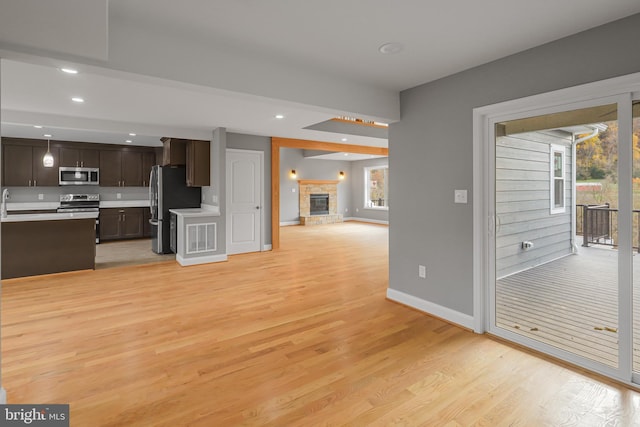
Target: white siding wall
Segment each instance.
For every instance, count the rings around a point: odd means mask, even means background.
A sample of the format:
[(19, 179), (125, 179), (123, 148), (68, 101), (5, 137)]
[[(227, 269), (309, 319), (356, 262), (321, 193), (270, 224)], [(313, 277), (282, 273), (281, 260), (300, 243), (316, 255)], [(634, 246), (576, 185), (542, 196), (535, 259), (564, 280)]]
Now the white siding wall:
[[(496, 276), (500, 278), (553, 260), (571, 253), (571, 204), (572, 173), (571, 138), (567, 133), (554, 131), (539, 131), (498, 137), (496, 141), (496, 267)], [(550, 214), (551, 181), (551, 144), (566, 145), (565, 158), (565, 213)], [(523, 241), (531, 241), (535, 246), (525, 251), (522, 247)]]

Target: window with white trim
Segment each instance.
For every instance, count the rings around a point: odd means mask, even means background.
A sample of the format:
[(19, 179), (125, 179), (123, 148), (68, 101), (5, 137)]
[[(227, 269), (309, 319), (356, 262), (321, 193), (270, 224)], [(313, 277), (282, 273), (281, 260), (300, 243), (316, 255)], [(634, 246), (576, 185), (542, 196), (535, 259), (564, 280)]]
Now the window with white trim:
[(564, 146), (560, 145), (550, 145), (550, 213), (553, 214), (564, 213), (566, 210), (566, 203), (565, 190), (566, 186), (565, 177), (565, 154), (566, 150)]
[(383, 166), (377, 166), (364, 168), (365, 178), (365, 193), (364, 208), (375, 209), (388, 210), (389, 193), (388, 184), (388, 165)]

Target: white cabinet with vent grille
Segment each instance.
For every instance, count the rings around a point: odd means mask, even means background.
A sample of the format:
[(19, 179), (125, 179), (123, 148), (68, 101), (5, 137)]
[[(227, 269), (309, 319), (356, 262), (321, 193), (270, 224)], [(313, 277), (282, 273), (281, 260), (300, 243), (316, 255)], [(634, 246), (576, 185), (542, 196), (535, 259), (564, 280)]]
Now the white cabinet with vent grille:
[(190, 265), (222, 261), (227, 259), (226, 255), (218, 253), (217, 234), (217, 230), (220, 214), (218, 210), (205, 209), (201, 208), (192, 208), (190, 209), (171, 209), (170, 212), (176, 215), (177, 219), (176, 236), (176, 260), (182, 265)]

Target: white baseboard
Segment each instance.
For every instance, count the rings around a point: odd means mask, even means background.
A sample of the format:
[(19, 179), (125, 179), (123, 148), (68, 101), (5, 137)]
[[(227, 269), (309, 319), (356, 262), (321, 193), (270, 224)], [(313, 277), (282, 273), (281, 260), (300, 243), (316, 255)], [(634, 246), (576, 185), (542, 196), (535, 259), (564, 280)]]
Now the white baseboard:
[(263, 251), (271, 251), (272, 249), (272, 245), (270, 244), (266, 244), (264, 245), (263, 246), (262, 252)]
[(289, 226), (300, 225), (300, 221), (288, 221), (284, 222), (280, 222), (280, 226)]
[(209, 263), (222, 262), (228, 260), (227, 254), (223, 254), (221, 255), (217, 255), (205, 256), (190, 258), (185, 258), (179, 255), (176, 255), (176, 260), (180, 265), (185, 266), (195, 265)]
[(377, 224), (381, 224), (388, 225), (389, 223), (388, 221), (371, 219), (366, 218), (352, 217), (348, 217), (343, 219), (345, 221), (352, 221), (365, 222)]
[(391, 300), (416, 309), (423, 312), (472, 330), (474, 329), (474, 319), (473, 317), (439, 305), (393, 289), (388, 288), (387, 291), (387, 298)]
[(0, 388), (0, 404), (4, 405), (5, 404), (7, 403), (6, 396), (6, 391), (4, 388)]

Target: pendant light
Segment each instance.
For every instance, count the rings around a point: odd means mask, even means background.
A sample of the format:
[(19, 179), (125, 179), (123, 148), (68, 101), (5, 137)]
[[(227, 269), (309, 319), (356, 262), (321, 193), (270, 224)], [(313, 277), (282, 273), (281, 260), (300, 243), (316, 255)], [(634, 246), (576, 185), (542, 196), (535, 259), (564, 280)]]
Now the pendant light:
[(54, 158), (51, 152), (50, 151), (50, 142), (48, 139), (47, 151), (43, 157), (42, 162), (43, 162), (43, 166), (49, 168), (54, 166)]

